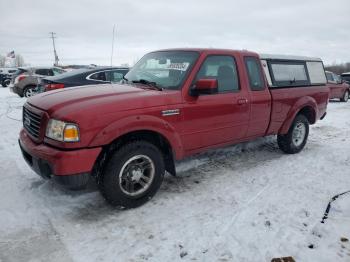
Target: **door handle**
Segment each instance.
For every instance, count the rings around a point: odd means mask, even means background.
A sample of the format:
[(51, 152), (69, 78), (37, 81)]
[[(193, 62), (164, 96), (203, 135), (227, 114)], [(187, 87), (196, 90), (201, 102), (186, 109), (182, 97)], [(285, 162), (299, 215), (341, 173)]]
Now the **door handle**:
[(243, 105), (248, 103), (248, 100), (246, 98), (242, 98), (237, 100), (238, 105)]

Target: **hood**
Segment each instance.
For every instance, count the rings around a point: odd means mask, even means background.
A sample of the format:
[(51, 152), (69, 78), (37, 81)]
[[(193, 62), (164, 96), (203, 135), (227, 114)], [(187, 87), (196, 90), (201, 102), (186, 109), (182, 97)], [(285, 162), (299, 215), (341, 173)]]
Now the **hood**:
[(108, 105), (113, 105), (113, 110), (121, 111), (147, 107), (163, 105), (169, 102), (168, 99), (160, 99), (160, 97), (168, 97), (169, 93), (173, 93), (177, 91), (161, 91), (137, 87), (137, 86), (121, 84), (102, 84), (98, 85), (93, 85), (68, 88), (41, 93), (28, 99), (27, 102), (31, 105), (47, 112), (50, 114), (54, 112), (56, 113), (59, 111), (64, 114), (80, 111), (91, 111), (106, 108), (106, 114), (107, 112), (107, 108), (112, 108)]

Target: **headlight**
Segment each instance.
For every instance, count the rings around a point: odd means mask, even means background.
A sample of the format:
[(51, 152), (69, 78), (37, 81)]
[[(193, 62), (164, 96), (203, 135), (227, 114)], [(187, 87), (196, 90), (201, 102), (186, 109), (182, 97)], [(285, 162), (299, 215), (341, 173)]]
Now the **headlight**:
[(75, 142), (79, 141), (79, 130), (77, 125), (71, 123), (67, 123), (63, 121), (52, 119), (50, 119), (47, 126), (46, 131), (46, 136), (49, 138), (60, 141), (67, 142)]

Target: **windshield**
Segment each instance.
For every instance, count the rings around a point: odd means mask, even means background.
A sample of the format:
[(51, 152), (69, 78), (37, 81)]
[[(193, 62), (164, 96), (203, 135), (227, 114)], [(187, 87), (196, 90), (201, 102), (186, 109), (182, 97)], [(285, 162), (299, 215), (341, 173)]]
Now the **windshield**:
[(166, 89), (179, 89), (193, 65), (199, 55), (198, 52), (188, 51), (160, 51), (147, 54), (126, 74), (125, 79), (130, 82), (134, 82), (145, 83), (149, 82), (153, 83), (157, 86)]

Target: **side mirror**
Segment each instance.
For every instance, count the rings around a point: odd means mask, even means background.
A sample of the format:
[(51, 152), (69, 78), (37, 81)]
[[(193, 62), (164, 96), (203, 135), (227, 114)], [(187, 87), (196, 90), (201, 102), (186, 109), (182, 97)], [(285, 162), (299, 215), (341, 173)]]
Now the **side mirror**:
[(218, 83), (217, 79), (201, 79), (197, 80), (194, 86), (191, 90), (191, 95), (193, 96), (197, 96), (201, 94), (213, 94), (218, 92)]

